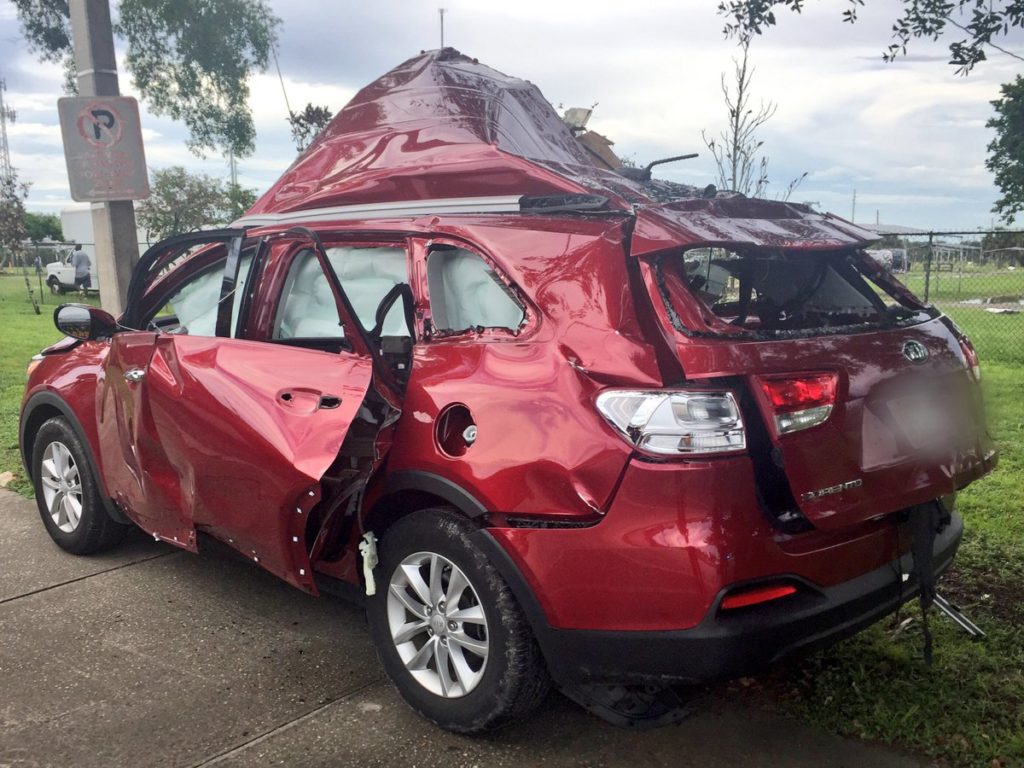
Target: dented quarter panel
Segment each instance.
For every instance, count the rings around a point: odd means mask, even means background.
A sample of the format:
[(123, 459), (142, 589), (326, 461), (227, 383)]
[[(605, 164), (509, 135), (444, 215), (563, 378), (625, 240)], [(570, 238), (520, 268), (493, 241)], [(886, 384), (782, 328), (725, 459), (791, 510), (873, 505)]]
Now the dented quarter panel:
[(823, 531), (791, 537), (774, 530), (758, 508), (751, 462), (745, 457), (718, 460), (666, 463), (631, 461), (606, 517), (593, 527), (574, 530), (511, 528), (491, 528), (490, 533), (506, 549), (533, 589), (551, 626), (564, 629), (595, 629), (612, 631), (685, 629), (701, 623), (724, 586), (777, 575), (796, 575), (820, 586), (830, 586), (890, 562), (898, 550), (897, 530), (890, 522), (855, 525), (838, 535)]
[[(493, 512), (528, 516), (587, 517), (603, 513), (631, 451), (606, 425), (592, 403), (596, 394), (606, 383), (651, 387), (663, 384), (652, 349), (640, 336), (630, 292), (623, 247), (623, 221), (531, 219), (527, 217), (492, 217), (435, 224), (434, 234), (459, 239), (491, 259), (519, 290), (541, 307), (541, 314), (516, 337), (508, 334), (479, 335), (474, 332), (416, 343), (411, 376), (388, 462), (389, 473), (411, 468), (435, 473), (460, 485)], [(477, 439), (464, 457), (450, 457), (441, 451), (434, 436), (437, 416), (446, 406), (457, 403), (468, 406), (478, 428)]]

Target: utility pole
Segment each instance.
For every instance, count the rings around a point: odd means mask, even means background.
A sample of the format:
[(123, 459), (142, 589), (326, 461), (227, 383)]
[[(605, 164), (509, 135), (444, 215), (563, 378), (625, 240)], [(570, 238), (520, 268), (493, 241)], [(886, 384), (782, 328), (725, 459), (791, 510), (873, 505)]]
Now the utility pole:
[[(133, 203), (129, 199), (109, 202), (91, 204), (99, 287), (103, 308), (117, 316), (123, 312), (127, 289), (133, 269), (139, 260), (136, 224)], [(120, 96), (110, 13), (109, 0), (70, 0), (70, 16), (79, 96)]]
[(440, 21), (440, 46), (442, 50), (445, 46), (444, 37), (444, 19), (447, 9), (443, 8), (438, 8), (439, 17)]
[(4, 79), (0, 77), (0, 178), (7, 180), (13, 175), (13, 167), (10, 160), (7, 132), (7, 121), (16, 122), (16, 112), (8, 106), (5, 101), (6, 83)]
[(857, 194), (856, 189), (853, 189), (852, 203), (851, 222), (855, 223), (856, 209), (856, 200)]

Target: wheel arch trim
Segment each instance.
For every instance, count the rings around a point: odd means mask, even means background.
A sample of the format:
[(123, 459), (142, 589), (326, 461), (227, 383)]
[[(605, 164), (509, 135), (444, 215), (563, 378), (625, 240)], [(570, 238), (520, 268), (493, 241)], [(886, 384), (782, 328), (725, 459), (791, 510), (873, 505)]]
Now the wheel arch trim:
[(91, 444), (80, 421), (69, 404), (53, 391), (44, 390), (33, 394), (22, 407), (19, 423), (19, 443), (22, 460), (28, 479), (34, 483), (34, 479), (31, 464), (31, 447), (27, 430), (32, 422), (32, 416), (41, 407), (53, 408), (67, 421), (82, 445), (100, 493), (104, 508), (113, 519), (122, 523), (128, 523), (127, 518), (118, 511), (110, 499)]
[(479, 518), (488, 514), (488, 509), (471, 493), (458, 484), (440, 475), (420, 470), (400, 470), (388, 475), (382, 495), (378, 503), (386, 501), (387, 497), (403, 491), (419, 491), (433, 495), (452, 505), (460, 512), (470, 519)]

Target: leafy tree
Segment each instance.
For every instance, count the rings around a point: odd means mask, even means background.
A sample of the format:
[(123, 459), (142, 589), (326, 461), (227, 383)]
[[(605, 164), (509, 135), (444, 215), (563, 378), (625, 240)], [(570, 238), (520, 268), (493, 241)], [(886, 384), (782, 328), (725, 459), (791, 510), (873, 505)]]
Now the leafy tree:
[(21, 253), (23, 241), (27, 238), (25, 219), (24, 199), (28, 196), (28, 185), (18, 181), (16, 173), (12, 172), (7, 176), (0, 175), (0, 249), (3, 253), (3, 262), (13, 265)]
[(34, 243), (37, 243), (48, 238), (55, 241), (63, 241), (63, 233), (60, 218), (53, 214), (40, 214), (27, 212), (24, 219), (28, 239)]
[(136, 210), (138, 221), (152, 239), (159, 239), (225, 223), (229, 215), (229, 205), (228, 194), (223, 183), (204, 174), (192, 174), (179, 165), (154, 171), (151, 175), (151, 194), (149, 198), (141, 202)]
[[(254, 151), (255, 129), (248, 103), (250, 74), (266, 70), (280, 20), (272, 13), (267, 0), (120, 0), (115, 32), (127, 42), (126, 64), (135, 85), (154, 113), (183, 121), (191, 133), (187, 146), (199, 156), (208, 151), (245, 157)], [(13, 0), (26, 37), (43, 60), (60, 61), (73, 72), (68, 0)]]
[(288, 122), (290, 122), (293, 139), (299, 152), (304, 151), (318, 134), (327, 126), (333, 116), (329, 108), (325, 106), (316, 106), (311, 103), (307, 103), (303, 110), (297, 113), (289, 110)]
[[(892, 26), (892, 41), (883, 53), (883, 58), (890, 62), (905, 54), (912, 39), (923, 38), (937, 40), (952, 28), (959, 31), (963, 37), (950, 43), (950, 63), (956, 67), (959, 74), (966, 74), (979, 62), (986, 60), (986, 48), (991, 47), (1015, 58), (1024, 60), (1021, 56), (1004, 49), (993, 41), (1006, 37), (1012, 29), (1024, 28), (1024, 0), (899, 0), (899, 12)], [(800, 13), (807, 0), (720, 0), (718, 10), (726, 18), (725, 35), (747, 40), (777, 23), (776, 8)], [(865, 0), (846, 0), (846, 7), (842, 14), (843, 21), (853, 24), (857, 21), (859, 8), (865, 5)]]
[(241, 217), (257, 201), (256, 190), (243, 187), (237, 184), (228, 184), (225, 190), (226, 208), (225, 223), (229, 223)]
[(992, 102), (996, 115), (985, 124), (996, 131), (996, 136), (988, 146), (989, 155), (985, 165), (994, 175), (994, 180), (1002, 195), (996, 202), (993, 209), (1007, 223), (1012, 222), (1017, 214), (1024, 212), (1024, 76), (1018, 75), (1014, 82), (1001, 86), (1001, 98)]

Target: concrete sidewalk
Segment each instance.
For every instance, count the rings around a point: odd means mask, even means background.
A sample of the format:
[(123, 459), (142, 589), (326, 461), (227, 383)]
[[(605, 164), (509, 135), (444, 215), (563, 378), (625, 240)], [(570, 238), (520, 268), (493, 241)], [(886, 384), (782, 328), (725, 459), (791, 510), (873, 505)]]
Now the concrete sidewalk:
[(679, 725), (646, 732), (623, 731), (596, 719), (556, 694), (534, 718), (482, 738), (462, 738), (437, 729), (407, 709), (382, 675), (359, 610), (342, 602), (308, 597), (248, 564), (213, 553), (198, 557), (156, 544), (140, 534), (114, 554), (82, 559), (63, 553), (48, 539), (33, 502), (0, 490), (0, 768), (31, 766), (446, 766), (686, 766), (918, 768), (927, 764), (879, 747), (844, 740), (739, 702), (714, 699), (708, 708)]

